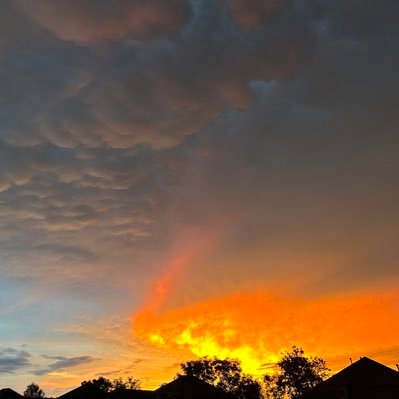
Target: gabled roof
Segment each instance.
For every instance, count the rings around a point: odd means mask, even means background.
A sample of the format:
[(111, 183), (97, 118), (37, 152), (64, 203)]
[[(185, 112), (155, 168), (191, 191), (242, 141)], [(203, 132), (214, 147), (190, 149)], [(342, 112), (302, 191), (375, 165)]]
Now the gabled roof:
[(227, 394), (222, 390), (211, 385), (195, 377), (189, 376), (179, 376), (179, 377), (154, 391), (142, 390), (118, 390), (106, 393), (91, 385), (83, 385), (59, 397), (58, 399), (173, 399), (231, 399), (231, 396)]
[(105, 399), (107, 395), (108, 394), (104, 392), (95, 387), (90, 384), (86, 384), (88, 385), (82, 385), (58, 397), (58, 399)]
[(0, 399), (20, 399), (24, 397), (15, 391), (9, 388), (5, 388), (0, 390)]
[(209, 384), (193, 376), (180, 376), (169, 383), (162, 386), (154, 391), (155, 399), (165, 399), (169, 398), (178, 399), (226, 399), (231, 397), (227, 394), (224, 391)]
[[(366, 357), (364, 357), (320, 384), (303, 396), (303, 399), (367, 399), (381, 399), (390, 398), (389, 392), (399, 392), (399, 372)], [(399, 394), (396, 394), (395, 399), (399, 398)], [(380, 394), (384, 390), (384, 395)]]

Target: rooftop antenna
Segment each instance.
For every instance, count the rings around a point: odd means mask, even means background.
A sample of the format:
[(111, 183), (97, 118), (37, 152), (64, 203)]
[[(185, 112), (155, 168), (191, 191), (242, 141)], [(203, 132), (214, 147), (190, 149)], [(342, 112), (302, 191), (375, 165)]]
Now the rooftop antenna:
[(353, 363), (352, 358), (349, 358), (351, 366)]

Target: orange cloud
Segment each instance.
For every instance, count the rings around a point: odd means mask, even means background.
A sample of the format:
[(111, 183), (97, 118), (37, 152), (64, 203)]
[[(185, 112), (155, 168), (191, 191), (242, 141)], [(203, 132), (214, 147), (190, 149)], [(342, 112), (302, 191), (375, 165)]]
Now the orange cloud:
[(293, 298), (281, 298), (263, 292), (239, 294), (205, 301), (159, 314), (147, 310), (135, 315), (133, 322), (134, 335), (170, 353), (178, 351), (185, 354), (187, 358), (207, 355), (211, 356), (239, 358), (245, 371), (256, 375), (264, 373), (264, 364), (273, 363), (280, 358), (281, 351), (287, 350), (294, 344), (302, 346), (307, 353), (327, 358), (345, 354), (353, 355), (371, 353), (385, 348), (399, 346), (397, 333), (399, 322), (398, 294), (388, 294), (376, 296), (364, 295), (314, 300)]

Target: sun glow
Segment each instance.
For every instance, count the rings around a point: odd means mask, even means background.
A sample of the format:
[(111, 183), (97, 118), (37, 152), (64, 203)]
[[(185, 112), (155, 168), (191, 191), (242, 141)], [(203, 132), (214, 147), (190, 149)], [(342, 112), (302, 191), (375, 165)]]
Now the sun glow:
[(141, 312), (135, 316), (133, 321), (134, 335), (166, 351), (185, 353), (186, 357), (215, 356), (222, 358), (236, 358), (241, 360), (244, 372), (256, 375), (264, 374), (267, 369), (281, 357), (281, 351), (289, 350), (292, 345), (301, 345), (308, 354), (329, 357), (347, 353), (365, 353), (381, 348), (381, 342), (386, 347), (398, 345), (399, 310), (394, 303), (398, 303), (399, 295), (393, 294), (374, 297), (364, 295), (350, 297), (313, 300), (296, 298), (284, 299), (264, 293), (247, 293), (205, 301), (162, 313)]
[[(397, 332), (399, 327), (399, 293), (393, 291), (375, 295), (368, 293), (344, 293), (334, 296), (306, 297), (288, 296), (283, 288), (277, 293), (266, 289), (223, 295), (222, 288), (220, 294), (211, 298), (188, 302), (183, 305), (176, 299), (184, 285), (181, 280), (184, 273), (192, 267), (200, 265), (207, 253), (212, 252), (228, 229), (228, 224), (217, 223), (215, 229), (193, 229), (185, 234), (171, 250), (163, 268), (164, 272), (156, 279), (143, 304), (133, 315), (133, 333), (135, 337), (166, 354), (172, 354), (184, 360), (205, 356), (240, 359), (244, 372), (257, 376), (273, 370), (282, 352), (290, 350), (293, 345), (301, 346), (308, 355), (334, 359), (335, 367), (341, 367), (335, 359), (381, 352), (390, 348), (399, 348)], [(167, 301), (173, 294), (174, 302)]]

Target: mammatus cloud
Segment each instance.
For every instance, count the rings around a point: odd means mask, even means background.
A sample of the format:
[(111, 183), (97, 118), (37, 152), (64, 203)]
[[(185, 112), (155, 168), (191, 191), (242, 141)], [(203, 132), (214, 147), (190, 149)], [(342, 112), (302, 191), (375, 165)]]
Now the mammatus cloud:
[(57, 360), (46, 367), (46, 368), (38, 370), (33, 371), (33, 375), (44, 375), (52, 372), (59, 371), (64, 371), (71, 368), (87, 363), (91, 362), (96, 359), (90, 356), (86, 356), (72, 357), (69, 358), (61, 356), (55, 356), (57, 357), (44, 355), (42, 356), (46, 359), (52, 359)]
[[(218, 4), (209, 1), (177, 37), (150, 42), (146, 44), (128, 41), (106, 46), (100, 55), (83, 46), (74, 46), (52, 37), (50, 46), (40, 47), (44, 42), (38, 38), (38, 49), (29, 43), (10, 52), (8, 61), (0, 65), (5, 89), (3, 93), (6, 110), (2, 116), (1, 165), (0, 186), (2, 197), (2, 218), (8, 232), (2, 244), (7, 250), (5, 256), (17, 274), (23, 262), (15, 262), (16, 258), (44, 266), (30, 269), (29, 274), (51, 269), (72, 276), (74, 269), (60, 267), (63, 262), (83, 266), (81, 270), (93, 271), (92, 261), (100, 258), (96, 242), (104, 240), (125, 250), (109, 251), (101, 259), (128, 250), (133, 241), (136, 246), (159, 245), (155, 236), (164, 237), (163, 229), (168, 229), (170, 215), (175, 212), (174, 198), (181, 182), (182, 174), (190, 163), (189, 154), (177, 153), (173, 149), (231, 106), (245, 110), (256, 98), (251, 86), (251, 80), (287, 78), (296, 70), (310, 44), (307, 35), (307, 20), (303, 19), (299, 30), (284, 17), (261, 29), (258, 36), (237, 31), (226, 16), (226, 10)], [(41, 2), (38, 7), (52, 7), (50, 2)], [(289, 37), (296, 36), (296, 43), (292, 46)], [(31, 239), (40, 236), (40, 242)]]
[[(295, 253), (307, 252), (303, 265), (329, 264), (323, 284), (343, 285), (339, 278), (341, 270), (352, 280), (359, 281), (358, 270), (368, 267), (364, 279), (375, 278), (374, 263), (381, 263), (384, 277), (394, 272), (396, 253), (392, 245), (395, 227), (386, 217), (395, 204), (390, 200), (392, 169), (396, 162), (388, 148), (394, 148), (396, 122), (394, 111), (395, 66), (399, 63), (394, 51), (395, 24), (380, 25), (386, 14), (385, 8), (358, 15), (359, 3), (327, 2), (321, 7), (306, 7), (300, 2), (281, 4), (281, 10), (247, 31), (235, 28), (225, 7), (243, 7), (243, 3), (236, 1), (223, 6), (221, 2), (206, 1), (193, 12), (192, 19), (174, 36), (144, 43), (121, 39), (105, 46), (100, 54), (85, 46), (66, 43), (41, 30), (34, 42), (18, 42), (0, 65), (3, 111), (0, 147), (1, 244), (7, 273), (32, 276), (41, 275), (80, 279), (104, 273), (115, 263), (132, 279), (144, 269), (155, 270), (164, 252), (184, 229), (227, 208), (258, 237), (254, 241), (237, 231), (233, 249), (253, 245), (268, 249), (264, 268), (254, 261), (256, 272), (273, 275), (296, 268)], [(351, 252), (339, 239), (342, 226), (350, 219), (354, 236), (368, 242)], [(326, 260), (314, 243), (312, 231), (320, 240), (320, 247), (333, 246), (335, 255)], [(387, 228), (390, 232), (382, 243), (369, 232)], [(384, 209), (382, 219), (376, 223), (365, 215)], [(364, 22), (376, 18), (372, 32), (364, 31)], [(229, 258), (228, 267), (239, 270), (238, 261)], [(369, 62), (371, 53), (380, 55), (378, 64)], [(361, 220), (369, 221), (371, 227), (363, 232)], [(350, 26), (353, 41), (343, 40)], [(292, 254), (282, 259), (285, 247), (291, 248)], [(343, 191), (332, 207), (328, 201)], [(362, 171), (371, 167), (366, 183)], [(314, 277), (316, 266), (300, 266), (309, 269)], [(109, 248), (99, 247), (97, 242), (108, 242)], [(374, 99), (384, 96), (384, 107)], [(257, 209), (255, 217), (248, 214), (248, 209)], [(42, 8), (51, 7), (50, 2), (40, 2)], [(373, 253), (360, 255), (366, 246)], [(354, 155), (361, 142), (363, 151)], [(398, 7), (387, 1), (393, 12)], [(69, 5), (76, 12), (80, 5)], [(59, 2), (61, 9), (70, 3)], [(380, 244), (387, 250), (378, 253)], [(347, 181), (349, 175), (357, 187)], [(371, 185), (379, 188), (369, 193)], [(85, 3), (80, 3), (85, 16)], [(256, 2), (247, 2), (250, 9)]]
[[(31, 90), (20, 96), (18, 103), (12, 103), (6, 121), (5, 139), (15, 145), (30, 145), (49, 142), (59, 147), (75, 148), (81, 146), (95, 148), (130, 148), (142, 144), (157, 148), (173, 147), (231, 107), (245, 109), (253, 103), (254, 98), (250, 85), (252, 80), (271, 80), (288, 78), (301, 66), (305, 54), (311, 45), (308, 20), (301, 15), (302, 11), (299, 7), (276, 17), (270, 24), (261, 26), (257, 34), (238, 31), (226, 15), (226, 9), (217, 3), (205, 2), (204, 6), (193, 16), (193, 20), (175, 37), (162, 39), (145, 44), (134, 41), (123, 41), (118, 45), (105, 45), (101, 53), (96, 53), (85, 47), (71, 47), (61, 41), (59, 45), (65, 52), (56, 51), (52, 48), (36, 51), (34, 55), (24, 52), (15, 54), (15, 66), (4, 65), (4, 73), (13, 78), (7, 85), (11, 87), (32, 85)], [(41, 95), (41, 100), (28, 107), (20, 107), (34, 102), (33, 93)], [(26, 67), (34, 79), (22, 84), (26, 78)], [(47, 81), (50, 65), (52, 81), (50, 86)], [(53, 2), (45, 1), (46, 7), (56, 7)], [(292, 24), (293, 19), (298, 20), (298, 24)], [(59, 2), (69, 7), (70, 3)], [(138, 2), (146, 7), (147, 2)]]
[(185, 0), (170, 0), (166, 2), (162, 0), (125, 0), (117, 1), (85, 0), (77, 2), (72, 2), (65, 0), (40, 0), (36, 1), (28, 0), (14, 0), (18, 7), (40, 25), (54, 33), (60, 39), (82, 43), (87, 43), (99, 41), (120, 39), (130, 34), (137, 38), (144, 39), (175, 33), (182, 25), (188, 21), (190, 14), (189, 2)]
[(228, 6), (233, 17), (242, 28), (249, 28), (257, 24), (264, 18), (272, 14), (282, 8), (286, 4), (293, 0), (224, 0)]
[(31, 364), (30, 361), (31, 354), (24, 350), (19, 350), (12, 348), (0, 348), (0, 374), (9, 374), (14, 372)]

